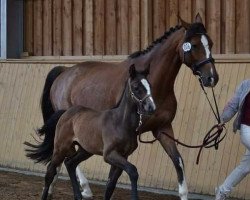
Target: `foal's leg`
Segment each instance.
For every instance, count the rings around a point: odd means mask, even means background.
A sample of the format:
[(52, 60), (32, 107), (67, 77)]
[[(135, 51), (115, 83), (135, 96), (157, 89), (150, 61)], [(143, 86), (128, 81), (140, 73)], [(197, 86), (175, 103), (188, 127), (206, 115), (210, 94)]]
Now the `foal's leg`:
[(123, 170), (119, 168), (112, 165), (111, 166), (109, 174), (109, 179), (107, 183), (105, 194), (105, 198), (103, 199), (108, 200), (111, 198), (111, 197), (113, 193), (116, 186), (117, 181), (122, 173)]
[(50, 200), (52, 197), (54, 187), (58, 179), (59, 174), (61, 170), (62, 165), (61, 165), (59, 166), (58, 166), (56, 170), (57, 170), (57, 173), (54, 177), (53, 181), (50, 186), (49, 188), (48, 195)]
[(82, 161), (87, 159), (93, 155), (91, 154), (79, 147), (78, 151), (71, 157), (69, 157), (65, 159), (64, 163), (66, 167), (72, 184), (74, 195), (74, 199), (77, 200), (81, 200), (82, 198), (81, 192), (79, 186), (76, 175), (76, 168), (78, 164)]
[[(104, 155), (104, 160), (108, 163), (117, 167), (125, 171), (129, 176), (131, 183), (132, 189), (131, 193), (132, 197), (132, 200), (138, 200), (137, 182), (138, 180), (139, 174), (138, 176), (137, 168), (129, 162), (128, 163), (127, 159), (122, 156), (117, 152), (116, 151), (112, 151), (107, 154)], [(105, 198), (105, 200), (109, 200), (107, 199)]]
[(187, 200), (188, 190), (186, 182), (184, 170), (184, 166), (182, 158), (176, 146), (175, 142), (161, 132), (164, 132), (169, 135), (173, 137), (174, 137), (172, 126), (170, 125), (169, 127), (162, 130), (153, 132), (154, 136), (158, 139), (166, 152), (170, 157), (175, 167), (177, 173), (179, 185), (179, 195), (181, 199), (182, 200)]
[(61, 165), (64, 159), (64, 157), (62, 156), (56, 156), (54, 157), (53, 157), (50, 164), (48, 165), (47, 170), (45, 177), (45, 186), (43, 190), (42, 197), (42, 198), (40, 199), (45, 200), (49, 197), (48, 196), (50, 186), (53, 181), (55, 176), (57, 173), (57, 167)]
[(79, 166), (77, 166), (76, 169), (76, 173), (80, 183), (80, 185), (83, 191), (82, 190), (82, 194), (81, 192), (83, 198), (92, 198), (93, 196), (93, 194), (89, 186), (88, 180), (86, 179), (84, 175), (81, 171)]

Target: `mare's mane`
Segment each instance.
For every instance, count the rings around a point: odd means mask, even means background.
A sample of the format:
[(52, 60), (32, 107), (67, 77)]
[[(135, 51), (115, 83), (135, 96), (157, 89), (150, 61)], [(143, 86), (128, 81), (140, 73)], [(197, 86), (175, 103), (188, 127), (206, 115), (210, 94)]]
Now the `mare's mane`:
[(135, 58), (145, 54), (151, 51), (155, 45), (159, 44), (160, 43), (164, 40), (168, 38), (171, 34), (180, 29), (182, 26), (177, 25), (176, 27), (172, 27), (167, 31), (160, 37), (156, 39), (156, 40), (152, 42), (153, 43), (146, 48), (147, 49), (137, 51), (135, 52), (130, 55), (129, 54), (129, 58)]
[[(168, 39), (169, 36), (173, 33), (183, 27), (178, 25), (174, 27), (172, 27), (167, 31), (160, 37), (154, 41), (153, 41), (151, 45), (149, 45), (146, 49), (137, 51), (128, 56), (130, 57), (128, 58), (136, 58), (149, 52), (153, 49), (154, 46), (160, 43), (164, 40)], [(201, 23), (194, 23), (190, 25), (190, 26), (186, 32), (186, 40), (190, 39), (192, 37), (197, 34), (206, 34), (207, 36), (207, 32), (203, 24)]]

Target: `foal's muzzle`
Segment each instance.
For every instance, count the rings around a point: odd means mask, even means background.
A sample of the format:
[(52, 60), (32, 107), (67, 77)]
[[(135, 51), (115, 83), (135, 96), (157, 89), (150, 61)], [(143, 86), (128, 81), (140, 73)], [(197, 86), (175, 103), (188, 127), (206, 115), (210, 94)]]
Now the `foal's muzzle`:
[(151, 115), (155, 112), (156, 108), (155, 104), (151, 95), (149, 96), (142, 101), (140, 105), (139, 113), (145, 115)]

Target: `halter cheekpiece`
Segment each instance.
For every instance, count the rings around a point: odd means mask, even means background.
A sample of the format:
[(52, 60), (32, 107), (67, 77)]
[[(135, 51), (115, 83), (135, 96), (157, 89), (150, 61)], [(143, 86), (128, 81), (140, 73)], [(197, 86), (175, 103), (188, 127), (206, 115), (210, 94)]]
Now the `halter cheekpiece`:
[(142, 99), (140, 99), (137, 97), (136, 96), (132, 90), (131, 85), (131, 80), (129, 77), (128, 82), (129, 90), (131, 97), (135, 102), (139, 103), (139, 104), (137, 112), (138, 113), (140, 118), (139, 119), (139, 123), (137, 128), (136, 129), (137, 132), (142, 124), (142, 116), (145, 114), (141, 111), (142, 105), (142, 103), (148, 98), (152, 97), (152, 95), (150, 94), (145, 95)]
[[(194, 75), (199, 75), (198, 71), (199, 69), (199, 68), (208, 63), (214, 63), (214, 59), (211, 57), (205, 59), (195, 63), (191, 65), (191, 66), (187, 64), (185, 60), (186, 54), (190, 53), (192, 49), (192, 44), (189, 42), (184, 42), (182, 46), (183, 52), (184, 52), (183, 55), (183, 63), (190, 67), (192, 70)], [(195, 33), (195, 35), (206, 35), (206, 33)], [(185, 41), (187, 39), (186, 37)]]

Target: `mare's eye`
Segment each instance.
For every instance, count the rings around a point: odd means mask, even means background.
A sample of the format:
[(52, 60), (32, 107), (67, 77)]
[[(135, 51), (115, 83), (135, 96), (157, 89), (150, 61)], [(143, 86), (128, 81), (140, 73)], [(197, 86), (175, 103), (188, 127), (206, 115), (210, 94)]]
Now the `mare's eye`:
[(196, 44), (192, 44), (192, 48), (195, 49), (198, 47)]

